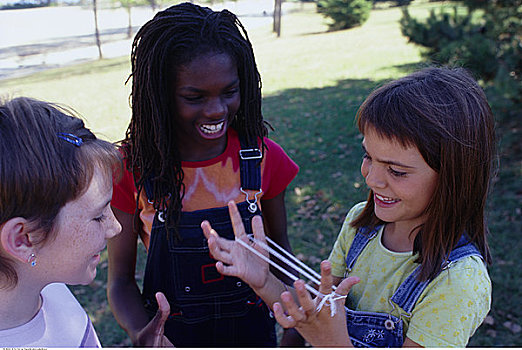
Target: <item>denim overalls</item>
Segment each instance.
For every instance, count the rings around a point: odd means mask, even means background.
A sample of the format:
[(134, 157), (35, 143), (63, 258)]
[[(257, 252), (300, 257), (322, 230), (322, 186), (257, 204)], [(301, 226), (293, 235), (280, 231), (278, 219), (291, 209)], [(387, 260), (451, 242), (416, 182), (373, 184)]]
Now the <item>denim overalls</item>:
[[(391, 314), (371, 312), (353, 311), (345, 306), (348, 330), (352, 342), (355, 347), (401, 347), (404, 341), (403, 328), (403, 320)], [(398, 288), (388, 302), (395, 308), (400, 307), (409, 316), (412, 312), (422, 292), (433, 279), (423, 282), (419, 282), (415, 277), (420, 269), (420, 266), (414, 270)], [(347, 271), (345, 277), (351, 270), (359, 256), (367, 245), (377, 234), (381, 226), (368, 233), (368, 229), (362, 228), (358, 231), (350, 248), (347, 255), (346, 260)], [(443, 270), (448, 268), (455, 262), (466, 257), (474, 255), (482, 258), (481, 254), (475, 246), (466, 239), (464, 234), (448, 257), (448, 261), (443, 265)]]
[[(143, 296), (145, 307), (152, 318), (157, 309), (155, 294), (158, 290), (165, 294), (170, 304), (171, 312), (165, 326), (165, 334), (176, 347), (209, 347), (224, 346), (273, 347), (277, 345), (275, 330), (275, 321), (269, 309), (247, 284), (238, 278), (221, 275), (215, 268), (215, 261), (210, 254), (206, 239), (200, 226), (202, 220), (208, 220), (212, 226), (220, 236), (233, 240), (234, 235), (227, 206), (190, 212), (182, 212), (178, 227), (181, 240), (176, 240), (173, 234), (167, 238), (162, 211), (157, 211), (153, 222), (144, 280)], [(240, 164), (241, 188), (260, 191), (261, 185), (261, 152), (257, 149), (247, 149), (241, 141)], [(237, 205), (247, 233), (252, 233), (251, 224), (251, 217), (262, 214), (255, 200), (247, 200)], [(147, 196), (151, 198), (150, 183), (145, 185)]]

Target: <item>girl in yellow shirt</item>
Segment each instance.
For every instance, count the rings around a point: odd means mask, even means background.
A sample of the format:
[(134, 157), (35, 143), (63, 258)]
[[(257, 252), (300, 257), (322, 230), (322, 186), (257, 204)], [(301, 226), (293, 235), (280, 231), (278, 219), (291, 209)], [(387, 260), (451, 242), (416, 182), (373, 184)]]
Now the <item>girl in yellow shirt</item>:
[[(489, 310), (491, 298), (491, 284), (485, 265), (491, 261), (488, 245), (484, 211), (495, 150), (494, 120), (484, 93), (473, 78), (462, 69), (428, 68), (387, 84), (371, 93), (357, 112), (358, 127), (364, 137), (362, 144), (365, 153), (360, 170), (370, 190), (367, 202), (357, 205), (350, 211), (328, 261), (321, 263), (321, 283), (318, 297), (313, 300), (300, 279), (294, 285), (300, 307), (285, 286), (268, 272), (267, 265), (242, 246), (245, 242), (259, 251), (260, 242), (247, 239), (240, 220), (235, 220), (236, 241), (228, 241), (217, 236), (208, 223), (203, 224), (213, 256), (220, 261), (216, 266), (221, 273), (241, 277), (272, 307), (277, 320), (284, 327), (295, 327), (313, 346), (367, 346), (390, 347), (409, 346), (464, 347)], [(319, 303), (327, 294), (336, 306), (347, 305), (346, 313), (334, 312), (335, 306), (318, 308)], [(261, 221), (255, 218), (252, 223), (256, 240), (265, 240)], [(235, 206), (231, 204), (231, 216), (237, 216)], [(338, 286), (332, 293), (332, 285)]]

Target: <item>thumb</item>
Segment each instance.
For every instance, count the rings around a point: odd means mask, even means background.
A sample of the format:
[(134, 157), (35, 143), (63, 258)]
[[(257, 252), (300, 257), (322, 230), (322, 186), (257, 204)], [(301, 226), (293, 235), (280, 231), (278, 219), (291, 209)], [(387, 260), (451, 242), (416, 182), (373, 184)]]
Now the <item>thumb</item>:
[(152, 328), (154, 336), (154, 347), (160, 347), (163, 338), (164, 330), (164, 326), (167, 319), (170, 313), (170, 306), (164, 294), (160, 292), (155, 294), (158, 305), (158, 310), (154, 318), (150, 321), (150, 325)]
[(356, 284), (360, 282), (360, 278), (356, 276), (350, 276), (342, 281), (338, 286), (336, 290), (336, 294), (337, 293), (344, 296), (348, 294), (352, 287)]

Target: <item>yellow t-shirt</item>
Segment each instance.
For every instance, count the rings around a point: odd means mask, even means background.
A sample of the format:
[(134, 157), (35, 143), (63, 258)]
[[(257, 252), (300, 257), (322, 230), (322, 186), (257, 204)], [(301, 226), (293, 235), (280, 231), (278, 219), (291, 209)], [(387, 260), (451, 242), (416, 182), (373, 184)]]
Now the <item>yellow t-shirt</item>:
[[(360, 277), (361, 282), (354, 286), (348, 296), (346, 304), (351, 310), (386, 313), (391, 313), (404, 321), (404, 336), (425, 347), (465, 347), (471, 337), (483, 321), (490, 309), (491, 301), (491, 282), (484, 263), (480, 258), (473, 256), (462, 259), (452, 265), (433, 280), (422, 293), (412, 313), (408, 315), (396, 305), (392, 306), (389, 300), (400, 285), (415, 269), (419, 264), (415, 263), (417, 256), (409, 252), (393, 252), (384, 247), (381, 240), (383, 227), (368, 244), (358, 258), (349, 274)], [(349, 212), (329, 257), (332, 264), (332, 272), (334, 276), (343, 277), (347, 269), (345, 259), (357, 231), (348, 224), (364, 209), (365, 201), (354, 206)]]

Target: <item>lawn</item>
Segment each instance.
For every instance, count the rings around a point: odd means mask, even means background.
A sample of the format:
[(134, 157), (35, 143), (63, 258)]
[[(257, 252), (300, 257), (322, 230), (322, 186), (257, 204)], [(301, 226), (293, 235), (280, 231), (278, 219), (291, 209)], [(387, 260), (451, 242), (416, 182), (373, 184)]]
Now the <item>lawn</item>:
[[(356, 110), (371, 90), (389, 80), (397, 78), (427, 64), (422, 61), (419, 48), (411, 44), (401, 35), (398, 23), (401, 11), (397, 8), (384, 8), (373, 11), (367, 23), (358, 28), (336, 32), (327, 32), (325, 21), (307, 4), (302, 10), (284, 15), (282, 22), (282, 36), (277, 38), (266, 28), (258, 28), (250, 33), (263, 82), (263, 110), (265, 117), (276, 129), (270, 137), (277, 141), (301, 167), (300, 173), (287, 190), (288, 232), (295, 253), (307, 264), (317, 267), (319, 262), (327, 257), (347, 210), (354, 204), (365, 199), (367, 191), (359, 169), (362, 154), (359, 135), (353, 121)], [(520, 179), (522, 174), (520, 139), (520, 106), (507, 106), (501, 98), (493, 97), (500, 140), (499, 174), (495, 179), (489, 203), (490, 242), (495, 261), (490, 270), (493, 286), (493, 303), (490, 315), (469, 344), (473, 346), (521, 346), (522, 298), (520, 288), (522, 276), (518, 258), (520, 254), (522, 192)], [(128, 95), (130, 90), (124, 83), (129, 73), (128, 56), (44, 72), (32, 76), (0, 82), (0, 94), (27, 95), (70, 105), (83, 115), (88, 125), (99, 135), (114, 141), (122, 138), (129, 119)], [(105, 293), (107, 263), (105, 251), (95, 281), (89, 286), (72, 288), (90, 314), (104, 346), (125, 347), (131, 344), (114, 320), (107, 304)], [(426, 15), (427, 9), (440, 4), (414, 2), (410, 11), (414, 15)], [(141, 249), (141, 265), (145, 255)]]

